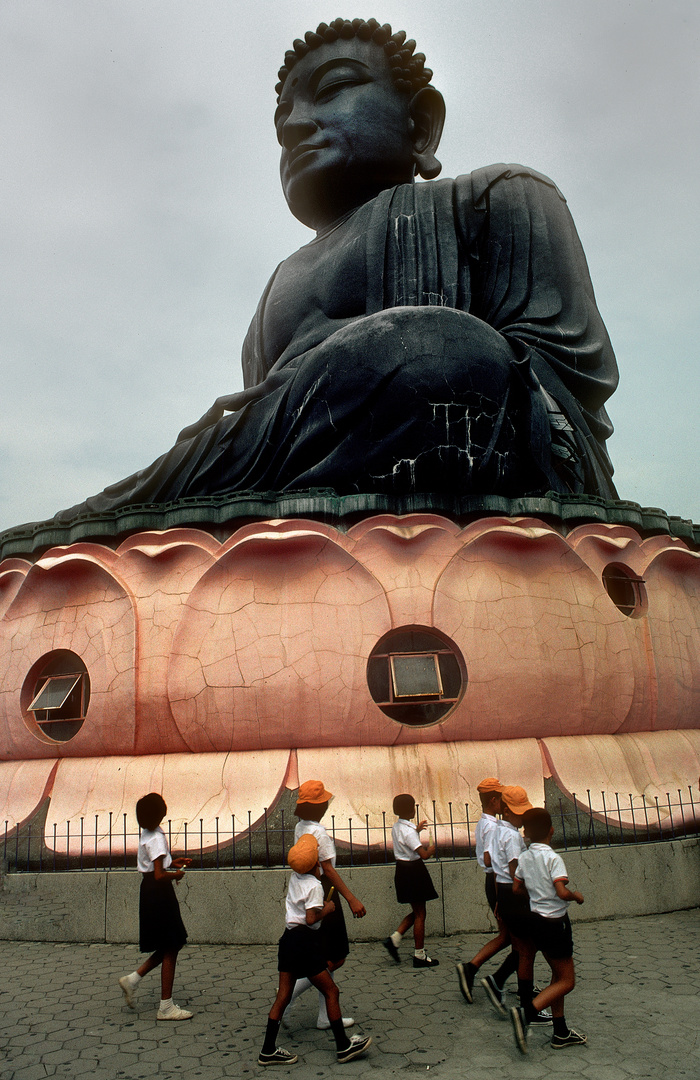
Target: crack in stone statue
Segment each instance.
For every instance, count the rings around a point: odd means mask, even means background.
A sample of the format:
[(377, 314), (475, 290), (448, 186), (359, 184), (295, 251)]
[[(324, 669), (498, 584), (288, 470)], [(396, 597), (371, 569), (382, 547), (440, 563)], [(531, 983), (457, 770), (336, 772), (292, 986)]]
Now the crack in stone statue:
[(281, 70), (275, 123), (281, 150), (281, 185), (292, 213), (317, 232), (315, 238), (278, 267), (264, 292), (243, 346), (244, 391), (219, 398), (203, 418), (182, 432), (176, 445), (149, 467), (56, 517), (65, 523), (80, 513), (240, 491), (291, 491), (323, 486), (339, 493), (538, 495), (550, 490), (616, 497), (605, 441), (613, 431), (603, 405), (618, 383), (614, 354), (596, 306), (585, 258), (564, 199), (550, 179), (519, 165), (493, 165), (453, 180), (435, 180), (441, 166), (435, 157), (444, 121), (444, 103), (414, 42), (373, 20), (336, 20), (295, 42)]

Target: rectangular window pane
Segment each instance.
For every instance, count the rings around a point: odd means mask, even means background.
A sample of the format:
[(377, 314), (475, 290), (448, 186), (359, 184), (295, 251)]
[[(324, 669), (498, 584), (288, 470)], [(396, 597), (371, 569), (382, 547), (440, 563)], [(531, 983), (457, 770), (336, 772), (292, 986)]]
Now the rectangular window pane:
[(58, 709), (62, 707), (72, 691), (81, 679), (81, 674), (74, 675), (50, 677), (33, 700), (29, 707), (29, 711), (47, 710)]
[(428, 696), (439, 696), (443, 693), (437, 657), (434, 653), (427, 655), (413, 655), (391, 656), (391, 664), (394, 698), (399, 698)]

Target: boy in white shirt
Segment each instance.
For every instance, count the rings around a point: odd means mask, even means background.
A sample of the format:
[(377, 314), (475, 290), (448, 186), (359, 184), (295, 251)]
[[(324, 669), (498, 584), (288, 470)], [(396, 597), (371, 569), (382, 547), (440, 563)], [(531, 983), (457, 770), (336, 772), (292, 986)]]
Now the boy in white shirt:
[(322, 919), (336, 910), (332, 900), (324, 900), (317, 838), (308, 833), (301, 836), (288, 853), (288, 863), (292, 870), (286, 898), (285, 930), (279, 942), (278, 959), (279, 982), (277, 996), (269, 1014), (265, 1038), (258, 1060), (258, 1065), (293, 1064), (298, 1060), (296, 1055), (275, 1045), (283, 1013), (290, 1001), (297, 979), (306, 978), (324, 995), (330, 1024), (336, 1043), (336, 1056), (339, 1063), (348, 1062), (364, 1054), (371, 1042), (371, 1038), (356, 1035), (349, 1039), (344, 1028), (339, 1003), (339, 991), (328, 970), (324, 946), (319, 931)]
[[(490, 849), (495, 836), (498, 823), (497, 815), (501, 813), (501, 793), (504, 787), (497, 778), (487, 777), (477, 786), (482, 808), (482, 813), (476, 826), (475, 841), (477, 862), (485, 876), (485, 893), (491, 911), (495, 913), (496, 901), (496, 889), (495, 876), (491, 863)], [(460, 989), (467, 1003), (473, 1004), (473, 986), (477, 972), (486, 961), (504, 949), (511, 946), (510, 936), (500, 918), (496, 915), (499, 928), (499, 934), (492, 939), (468, 962), (461, 962), (456, 965)], [(494, 974), (486, 977), (485, 982), (495, 997), (502, 999), (504, 985), (509, 976), (518, 969), (518, 954), (512, 948), (505, 960)]]
[(426, 908), (427, 901), (439, 898), (424, 862), (435, 854), (435, 845), (423, 845), (419, 834), (428, 824), (424, 819), (416, 826), (412, 820), (416, 812), (415, 800), (411, 794), (400, 794), (393, 799), (393, 810), (398, 819), (392, 828), (393, 853), (396, 861), (395, 886), (398, 904), (411, 904), (411, 912), (404, 917), (396, 931), (383, 941), (384, 946), (395, 961), (400, 962), (398, 947), (405, 933), (413, 926), (414, 940), (413, 968), (439, 967), (439, 961), (428, 956), (424, 947)]
[(528, 896), (531, 913), (524, 960), (532, 966), (536, 951), (541, 951), (552, 971), (551, 983), (529, 1003), (510, 1009), (516, 1043), (522, 1053), (527, 1053), (527, 1030), (537, 1012), (551, 1005), (554, 1027), (551, 1045), (554, 1049), (587, 1043), (586, 1036), (568, 1027), (564, 1015), (564, 996), (574, 988), (575, 982), (571, 925), (567, 911), (570, 902), (583, 903), (582, 893), (567, 889), (568, 877), (563, 859), (550, 846), (553, 831), (550, 813), (542, 808), (533, 808), (523, 815), (523, 828), (530, 847), (519, 856), (514, 877), (514, 895)]

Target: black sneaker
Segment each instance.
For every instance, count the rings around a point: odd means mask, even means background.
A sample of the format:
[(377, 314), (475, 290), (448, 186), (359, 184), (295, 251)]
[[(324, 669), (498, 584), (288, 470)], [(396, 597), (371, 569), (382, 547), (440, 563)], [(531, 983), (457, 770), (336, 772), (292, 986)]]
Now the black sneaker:
[(481, 984), (485, 991), (488, 997), (490, 1002), (498, 1014), (501, 1018), (506, 1018), (508, 1014), (504, 1003), (505, 993), (496, 983), (492, 975), (481, 979)]
[(510, 1011), (510, 1016), (516, 1044), (522, 1054), (527, 1054), (528, 1050), (527, 1039), (528, 1026), (525, 1017), (525, 1010), (521, 1007), (512, 1007)]
[(420, 958), (413, 956), (413, 968), (426, 968), (439, 966), (439, 961), (426, 956), (425, 958)]
[(544, 1009), (539, 1012), (531, 1019), (530, 1024), (533, 1026), (552, 1025), (553, 1021), (552, 1012), (548, 1009)]
[(562, 1048), (570, 1046), (587, 1044), (587, 1036), (577, 1032), (573, 1029), (569, 1029), (567, 1036), (561, 1036), (553, 1035), (551, 1042), (552, 1048)]
[(473, 1000), (472, 990), (477, 968), (476, 970), (470, 963), (465, 963), (459, 962), (456, 966), (459, 984), (461, 992), (467, 1003), (472, 1004)]
[(337, 1061), (340, 1063), (348, 1062), (357, 1058), (364, 1054), (372, 1041), (371, 1037), (363, 1037), (355, 1034), (350, 1040), (348, 1047), (343, 1050), (337, 1050)]
[(396, 963), (400, 963), (401, 959), (397, 949), (390, 936), (382, 941), (383, 946), (385, 947), (392, 958)]
[(270, 1054), (260, 1053), (258, 1059), (258, 1064), (262, 1066), (281, 1064), (288, 1065), (298, 1062), (298, 1057), (285, 1049), (277, 1047), (274, 1052)]

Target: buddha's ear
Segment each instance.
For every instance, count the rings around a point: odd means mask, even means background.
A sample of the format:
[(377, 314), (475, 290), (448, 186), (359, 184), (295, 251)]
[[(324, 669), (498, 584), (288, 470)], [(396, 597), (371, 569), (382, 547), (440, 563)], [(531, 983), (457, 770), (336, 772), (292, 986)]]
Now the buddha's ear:
[(433, 179), (440, 173), (442, 166), (435, 155), (442, 133), (445, 117), (445, 104), (441, 93), (432, 86), (427, 86), (418, 91), (412, 98), (410, 104), (410, 113), (413, 124), (412, 138), (414, 146), (415, 171), (425, 179)]

